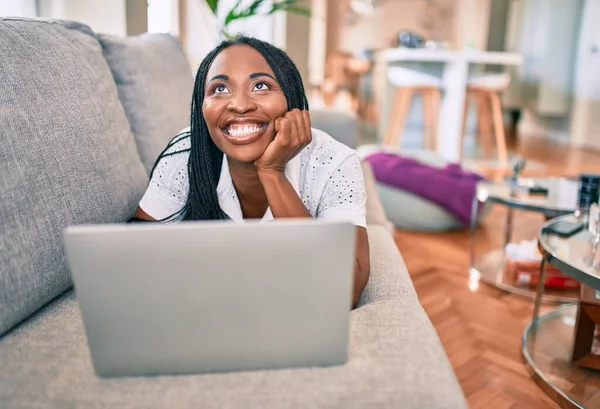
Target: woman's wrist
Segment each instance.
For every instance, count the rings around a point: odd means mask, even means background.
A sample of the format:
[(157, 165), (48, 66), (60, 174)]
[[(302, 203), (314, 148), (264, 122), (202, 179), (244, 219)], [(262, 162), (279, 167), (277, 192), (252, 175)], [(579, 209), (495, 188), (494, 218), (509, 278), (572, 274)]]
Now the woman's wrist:
[(266, 183), (275, 183), (287, 180), (286, 176), (284, 171), (277, 169), (258, 169), (258, 175), (259, 179), (263, 185)]

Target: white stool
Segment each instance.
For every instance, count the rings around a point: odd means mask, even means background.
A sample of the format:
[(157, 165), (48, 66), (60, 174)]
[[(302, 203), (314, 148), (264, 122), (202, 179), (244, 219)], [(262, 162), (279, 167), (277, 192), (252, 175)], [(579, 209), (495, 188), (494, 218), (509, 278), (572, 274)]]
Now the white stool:
[(502, 166), (508, 166), (508, 158), (504, 128), (500, 96), (500, 92), (505, 90), (508, 86), (510, 82), (510, 77), (508, 73), (493, 73), (489, 74), (475, 75), (468, 80), (467, 92), (463, 120), (463, 136), (461, 139), (460, 151), (462, 156), (462, 151), (466, 122), (468, 115), (469, 104), (471, 96), (475, 99), (477, 114), (477, 133), (482, 137), (484, 145), (486, 156), (491, 158), (492, 150), (492, 126), (498, 158)]
[(436, 76), (405, 68), (399, 67), (390, 67), (387, 71), (387, 75), (389, 80), (396, 88), (394, 99), (389, 115), (388, 122), (383, 140), (383, 145), (399, 146), (411, 105), (412, 99), (414, 93), (420, 93), (422, 97), (424, 125), (425, 131), (425, 145), (426, 149), (435, 149), (437, 141), (437, 131), (441, 97), (442, 80)]

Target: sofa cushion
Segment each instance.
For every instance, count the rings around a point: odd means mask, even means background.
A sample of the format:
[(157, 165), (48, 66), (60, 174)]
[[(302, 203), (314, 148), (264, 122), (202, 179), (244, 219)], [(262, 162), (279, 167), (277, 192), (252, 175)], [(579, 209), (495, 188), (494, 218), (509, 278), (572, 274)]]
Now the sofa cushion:
[(147, 176), (138, 156), (133, 138), (110, 71), (103, 57), (99, 42), (89, 28), (79, 23), (2, 18), (0, 24), (0, 161), (0, 335), (72, 285), (63, 250), (61, 232), (66, 226), (74, 224), (120, 222), (131, 215), (146, 186)]
[(157, 158), (170, 140), (184, 128), (189, 127), (190, 110), (193, 88), (193, 75), (181, 45), (177, 39), (167, 34), (145, 34), (138, 36), (124, 38), (99, 34), (105, 57), (112, 72), (135, 139), (140, 156), (149, 173)]
[(373, 226), (368, 228), (372, 254), (372, 279), (368, 296), (369, 302), (351, 312), (351, 318), (348, 362), (343, 366), (200, 375), (99, 379), (94, 374), (78, 306), (74, 296), (70, 294), (49, 306), (40, 314), (0, 340), (0, 407), (73, 408), (213, 408), (348, 408), (460, 409), (466, 407), (465, 400), (435, 332), (419, 303), (391, 236), (383, 227)]

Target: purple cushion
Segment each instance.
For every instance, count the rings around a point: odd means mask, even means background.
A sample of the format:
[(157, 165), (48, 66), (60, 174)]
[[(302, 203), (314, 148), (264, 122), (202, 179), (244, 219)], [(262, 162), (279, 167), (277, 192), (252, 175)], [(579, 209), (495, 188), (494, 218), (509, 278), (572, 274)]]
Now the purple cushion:
[(471, 220), (471, 209), (478, 181), (484, 178), (480, 175), (464, 170), (457, 164), (449, 164), (442, 168), (426, 165), (414, 159), (408, 158), (393, 153), (379, 152), (368, 156), (365, 160), (370, 163), (374, 174), (377, 181), (385, 185), (407, 191), (439, 205), (455, 216), (461, 223), (469, 224)]

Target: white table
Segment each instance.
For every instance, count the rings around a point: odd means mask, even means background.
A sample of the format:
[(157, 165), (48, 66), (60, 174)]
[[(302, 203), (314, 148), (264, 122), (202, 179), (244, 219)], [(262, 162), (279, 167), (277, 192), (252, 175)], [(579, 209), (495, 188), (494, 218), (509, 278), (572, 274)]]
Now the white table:
[(524, 61), (520, 54), (501, 52), (492, 52), (472, 50), (440, 50), (396, 48), (383, 50), (377, 59), (384, 65), (400, 62), (435, 62), (444, 64), (442, 80), (444, 85), (442, 103), (439, 122), (438, 143), (438, 153), (450, 161), (457, 161), (460, 157), (460, 144), (462, 128), (462, 122), (468, 76), (469, 64), (519, 65)]

